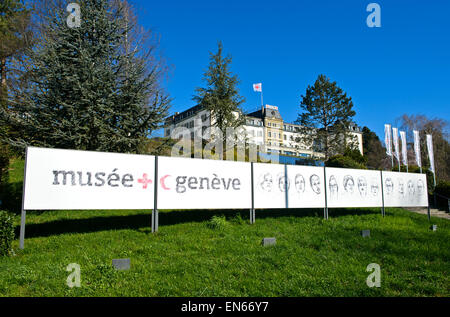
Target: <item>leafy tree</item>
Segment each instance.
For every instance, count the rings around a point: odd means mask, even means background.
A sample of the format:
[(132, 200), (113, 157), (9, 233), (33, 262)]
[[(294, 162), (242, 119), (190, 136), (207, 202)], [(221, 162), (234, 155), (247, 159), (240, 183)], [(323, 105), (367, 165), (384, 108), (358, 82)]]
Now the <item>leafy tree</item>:
[(349, 132), (348, 127), (355, 113), (353, 109), (353, 102), (342, 89), (337, 86), (336, 82), (330, 82), (330, 79), (324, 75), (319, 75), (313, 86), (308, 86), (305, 95), (302, 95), (302, 100), (299, 108), (303, 111), (295, 122), (301, 125), (300, 132), (301, 137), (297, 137), (297, 142), (299, 142), (308, 148), (312, 148), (314, 151), (323, 153), (326, 161), (330, 156), (343, 153), (346, 147), (355, 147), (355, 141)]
[(29, 52), (30, 60), (25, 73), (30, 77), (29, 84), (19, 88), (9, 102), (9, 111), (1, 113), (0, 119), (17, 133), (5, 137), (10, 144), (22, 148), (27, 145), (92, 150), (127, 152), (138, 152), (141, 143), (155, 130), (159, 128), (167, 112), (170, 100), (159, 84), (161, 69), (159, 64), (153, 63), (155, 56), (151, 55), (153, 51), (144, 51), (142, 46), (135, 45), (131, 51), (124, 49), (127, 36), (137, 25), (131, 24), (130, 19), (124, 17), (126, 8), (108, 0), (79, 0), (81, 11), (81, 27), (70, 28), (66, 22), (67, 16), (66, 7), (59, 7), (42, 18), (42, 42), (33, 50)]
[[(372, 131), (367, 127), (363, 127), (362, 131), (363, 135), (363, 150), (364, 156), (367, 160), (367, 166), (373, 169), (381, 169), (385, 166), (385, 161), (387, 161), (386, 155), (386, 151), (376, 133)], [(390, 158), (389, 160), (389, 167), (391, 167)]]
[(230, 66), (233, 58), (229, 55), (225, 57), (222, 56), (223, 50), (223, 45), (219, 41), (217, 54), (210, 52), (210, 63), (208, 69), (205, 73), (203, 78), (206, 83), (206, 88), (196, 88), (196, 94), (193, 99), (207, 110), (209, 110), (212, 118), (212, 126), (220, 129), (225, 136), (227, 128), (236, 128), (242, 126), (245, 119), (240, 105), (246, 100), (240, 94), (237, 86), (239, 82), (238, 76), (231, 73)]
[[(24, 50), (31, 45), (32, 32), (29, 27), (30, 23), (30, 11), (24, 6), (23, 1), (15, 0), (2, 0), (0, 3), (0, 111), (6, 111), (7, 107), (8, 92), (8, 88), (15, 74), (15, 69), (10, 65), (14, 64), (16, 59), (20, 58)], [(8, 145), (0, 139), (0, 191), (2, 186), (2, 182), (6, 182), (8, 168), (9, 158), (11, 154)], [(0, 135), (4, 135), (8, 133), (8, 128), (4, 124), (0, 124)]]
[(4, 108), (6, 107), (7, 91), (7, 74), (11, 72), (8, 66), (12, 61), (10, 60), (21, 54), (31, 43), (32, 33), (29, 27), (30, 25), (30, 10), (26, 8), (22, 1), (16, 0), (3, 0), (0, 4), (0, 105)]

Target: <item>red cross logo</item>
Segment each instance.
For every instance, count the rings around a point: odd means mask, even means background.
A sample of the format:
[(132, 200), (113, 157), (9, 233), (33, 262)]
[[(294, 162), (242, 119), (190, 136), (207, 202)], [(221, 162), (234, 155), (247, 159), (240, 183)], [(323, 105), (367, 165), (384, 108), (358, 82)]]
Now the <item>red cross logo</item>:
[(148, 184), (151, 184), (152, 182), (153, 181), (147, 178), (149, 176), (145, 173), (144, 173), (142, 178), (138, 179), (138, 183), (144, 184), (143, 185), (143, 189), (147, 189)]

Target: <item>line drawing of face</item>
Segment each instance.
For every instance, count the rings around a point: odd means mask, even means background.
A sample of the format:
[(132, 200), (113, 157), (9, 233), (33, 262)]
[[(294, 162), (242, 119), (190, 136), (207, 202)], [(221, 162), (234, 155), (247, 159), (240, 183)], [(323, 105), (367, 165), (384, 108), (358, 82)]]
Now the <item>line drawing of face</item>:
[(376, 179), (377, 178), (372, 178), (371, 183), (371, 192), (373, 196), (377, 196), (379, 191), (379, 188), (378, 183)]
[(405, 195), (405, 189), (403, 179), (399, 178), (398, 181), (398, 186), (399, 190), (398, 188), (400, 194), (403, 195)]
[(352, 176), (348, 175), (344, 177), (344, 179), (343, 183), (345, 191), (351, 194), (353, 194), (354, 190), (354, 181)]
[(329, 188), (331, 197), (337, 197), (338, 195), (338, 184), (334, 175), (331, 175), (329, 179)]
[(270, 192), (272, 191), (273, 183), (272, 175), (269, 173), (264, 173), (260, 178), (259, 187), (264, 191)]
[(412, 180), (409, 180), (407, 184), (408, 194), (412, 196), (414, 195), (415, 191), (415, 189), (414, 184)]
[(279, 189), (281, 192), (285, 192), (287, 188), (288, 191), (290, 186), (290, 182), (289, 180), (285, 175), (284, 173), (281, 173), (277, 175), (277, 177)]
[(393, 193), (394, 189), (394, 184), (391, 178), (387, 178), (385, 181), (386, 193), (387, 195), (391, 195)]
[(362, 176), (358, 178), (358, 189), (361, 196), (367, 196), (367, 182), (365, 178), (365, 177)]
[(300, 174), (297, 174), (295, 177), (295, 187), (297, 191), (297, 192), (301, 193), (305, 191), (305, 181), (304, 177)]
[(422, 180), (420, 178), (417, 182), (417, 186), (418, 194), (421, 195), (423, 194), (424, 190), (424, 184)]
[(311, 188), (315, 194), (320, 194), (321, 190), (320, 189), (320, 179), (318, 175), (314, 174), (310, 176), (310, 184)]

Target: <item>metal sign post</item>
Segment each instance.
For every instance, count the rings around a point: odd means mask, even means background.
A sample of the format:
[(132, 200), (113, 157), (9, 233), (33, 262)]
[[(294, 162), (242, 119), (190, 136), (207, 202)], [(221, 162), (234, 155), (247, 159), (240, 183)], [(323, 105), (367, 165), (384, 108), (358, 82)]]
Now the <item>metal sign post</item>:
[(287, 168), (287, 164), (285, 164), (284, 167), (285, 176), (284, 180), (285, 198), (285, 208), (289, 208), (288, 194), (289, 188), (288, 180)]
[(158, 178), (158, 156), (155, 156), (155, 168), (154, 187), (154, 207), (152, 211), (152, 233), (157, 232), (158, 230), (158, 223), (159, 219), (158, 218), (157, 199)]
[(25, 193), (26, 176), (27, 164), (27, 158), (28, 148), (27, 146), (25, 153), (24, 175), (23, 182), (22, 202), (21, 216), (20, 235), (19, 249), (24, 249), (25, 229), (26, 214), (26, 210), (24, 209)]
[(324, 188), (325, 202), (324, 213), (324, 217), (327, 221), (328, 219), (328, 214), (327, 197), (327, 190), (326, 185), (327, 181), (326, 176), (326, 168), (324, 165)]
[(253, 162), (251, 162), (251, 200), (250, 219), (250, 224), (254, 224), (255, 222), (255, 217), (254, 198), (254, 177), (253, 166)]
[(385, 215), (385, 210), (384, 201), (384, 197), (383, 180), (383, 175), (381, 169), (380, 171), (381, 181), (381, 185), (382, 207), (381, 211), (383, 218)]

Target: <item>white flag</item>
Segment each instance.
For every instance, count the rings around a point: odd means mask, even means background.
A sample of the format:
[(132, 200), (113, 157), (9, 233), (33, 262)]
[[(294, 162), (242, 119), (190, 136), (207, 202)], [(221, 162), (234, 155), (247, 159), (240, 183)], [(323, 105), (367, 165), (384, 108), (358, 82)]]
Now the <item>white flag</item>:
[(430, 163), (430, 172), (431, 170), (434, 174), (435, 173), (434, 162), (434, 154), (433, 150), (432, 135), (427, 135), (427, 144), (428, 152)]
[(385, 124), (385, 137), (386, 153), (388, 156), (392, 156), (392, 144), (391, 129), (391, 125), (389, 124)]
[(400, 161), (399, 145), (398, 134), (398, 129), (396, 128), (392, 128), (393, 135), (394, 151), (394, 155), (396, 158), (399, 163)]
[(262, 83), (255, 83), (257, 84), (253, 84), (253, 90), (256, 92), (262, 92)]
[(402, 155), (403, 165), (407, 166), (408, 165), (407, 156), (407, 150), (406, 135), (405, 131), (400, 131), (400, 136), (402, 144)]
[(419, 131), (415, 130), (413, 131), (414, 137), (414, 147), (416, 162), (419, 167), (421, 167), (421, 161), (420, 144), (420, 138)]

